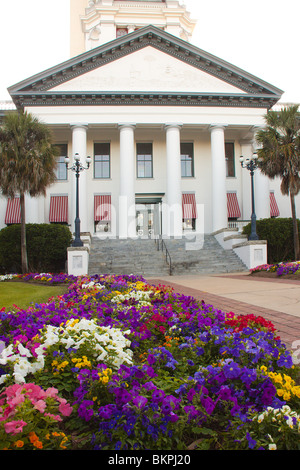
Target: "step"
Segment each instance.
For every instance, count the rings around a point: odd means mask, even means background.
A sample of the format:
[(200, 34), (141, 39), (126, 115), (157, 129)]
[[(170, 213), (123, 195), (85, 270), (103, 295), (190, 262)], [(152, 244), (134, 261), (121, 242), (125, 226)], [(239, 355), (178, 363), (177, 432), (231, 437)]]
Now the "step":
[[(103, 240), (93, 237), (90, 253), (89, 274), (103, 273), (112, 274), (134, 274), (148, 276), (169, 275), (169, 267), (166, 261), (165, 253), (157, 250), (157, 246), (153, 239), (121, 240), (115, 239), (111, 240), (107, 239)], [(224, 250), (219, 244), (214, 237), (208, 234), (204, 238), (203, 243), (196, 240), (192, 243), (190, 239), (174, 239), (164, 240), (172, 260), (172, 274), (178, 274), (199, 273), (203, 274), (208, 273), (248, 271), (235, 253), (231, 250)]]

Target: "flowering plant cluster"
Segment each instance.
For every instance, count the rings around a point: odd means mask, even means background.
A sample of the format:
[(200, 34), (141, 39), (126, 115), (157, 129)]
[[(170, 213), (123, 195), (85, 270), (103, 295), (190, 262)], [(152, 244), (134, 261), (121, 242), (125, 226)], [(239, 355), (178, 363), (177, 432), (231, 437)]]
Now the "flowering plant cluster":
[(251, 274), (252, 273), (261, 272), (269, 272), (273, 273), (273, 272), (277, 274), (277, 276), (291, 275), (291, 274), (296, 276), (300, 275), (300, 261), (296, 261), (294, 262), (284, 262), (276, 264), (268, 264), (260, 265), (254, 268), (250, 269)]
[[(95, 275), (90, 277), (67, 278), (61, 275), (61, 283), (65, 283), (65, 293), (46, 303), (32, 306), (26, 310), (0, 311), (0, 340), (3, 345), (0, 355), (0, 439), (4, 448), (55, 448), (180, 450), (189, 448), (206, 449), (246, 449), (253, 448), (276, 449), (298, 448), (300, 441), (297, 411), (300, 403), (300, 393), (296, 381), (298, 371), (287, 348), (282, 342), (271, 322), (254, 315), (240, 316), (220, 311), (212, 306), (180, 294), (165, 286), (155, 286), (136, 276)], [(45, 276), (33, 274), (21, 277), (38, 282)], [(34, 390), (36, 398), (31, 397), (29, 390)]]
[(14, 449), (18, 448), (27, 449), (66, 449), (69, 443), (69, 439), (59, 428), (58, 423), (62, 422), (65, 417), (71, 414), (72, 408), (66, 399), (59, 397), (57, 389), (52, 387), (45, 390), (33, 383), (28, 383), (23, 385), (15, 384), (7, 387), (0, 395), (0, 449)]

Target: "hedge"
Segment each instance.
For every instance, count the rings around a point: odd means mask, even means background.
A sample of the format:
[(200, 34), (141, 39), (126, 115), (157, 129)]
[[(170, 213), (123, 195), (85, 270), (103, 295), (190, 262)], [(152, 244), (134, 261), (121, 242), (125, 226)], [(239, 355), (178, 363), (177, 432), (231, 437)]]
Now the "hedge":
[[(67, 248), (71, 245), (72, 235), (68, 226), (57, 224), (26, 224), (26, 237), (28, 261), (29, 272), (59, 272), (64, 271), (67, 257)], [(3, 273), (21, 272), (21, 254), (20, 241), (21, 237), (20, 230), (20, 224), (15, 224), (5, 228), (0, 231), (0, 268)]]
[[(267, 246), (268, 256), (268, 264), (278, 263), (284, 261), (294, 261), (294, 252), (293, 229), (293, 222), (292, 218), (269, 218), (257, 220), (256, 225), (257, 233), (260, 240), (267, 240), (268, 244)], [(251, 222), (243, 228), (243, 233), (249, 236), (251, 232)], [(300, 234), (300, 222), (298, 219), (298, 229)]]

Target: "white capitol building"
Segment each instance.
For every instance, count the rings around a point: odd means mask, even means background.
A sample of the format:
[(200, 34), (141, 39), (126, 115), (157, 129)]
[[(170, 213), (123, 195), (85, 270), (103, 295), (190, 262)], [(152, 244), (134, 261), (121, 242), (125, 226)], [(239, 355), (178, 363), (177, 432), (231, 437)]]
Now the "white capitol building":
[[(87, 156), (91, 157), (91, 167), (80, 175), (80, 209), (81, 231), (100, 238), (181, 237), (187, 233), (215, 234), (222, 245), (221, 231), (242, 226), (251, 216), (250, 172), (240, 166), (240, 156), (251, 157), (255, 149), (255, 132), (264, 125), (263, 115), (272, 107), (277, 105), (284, 91), (192, 45), (192, 35), (195, 24), (185, 6), (176, 0), (147, 1), (115, 0), (71, 0), (71, 59), (8, 88), (13, 104), (2, 105), (2, 113), (13, 107), (20, 107), (35, 115), (52, 129), (55, 143), (60, 146), (61, 152), (57, 168), (57, 182), (48, 188), (46, 197), (26, 198), (26, 222), (67, 223), (74, 232), (75, 206), (75, 176), (66, 169), (65, 156), (73, 163), (76, 153), (85, 166)], [(255, 176), (256, 218), (291, 217), (289, 198), (280, 193), (280, 181), (268, 179), (257, 170)], [(18, 198), (12, 201), (0, 196), (0, 228), (19, 221)]]

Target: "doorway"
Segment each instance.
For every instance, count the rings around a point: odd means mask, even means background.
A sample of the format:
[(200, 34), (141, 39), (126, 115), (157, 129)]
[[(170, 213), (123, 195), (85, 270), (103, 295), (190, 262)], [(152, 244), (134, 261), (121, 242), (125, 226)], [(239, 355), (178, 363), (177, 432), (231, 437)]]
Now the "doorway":
[(136, 206), (136, 232), (138, 237), (143, 238), (154, 238), (161, 234), (161, 203), (137, 203)]

